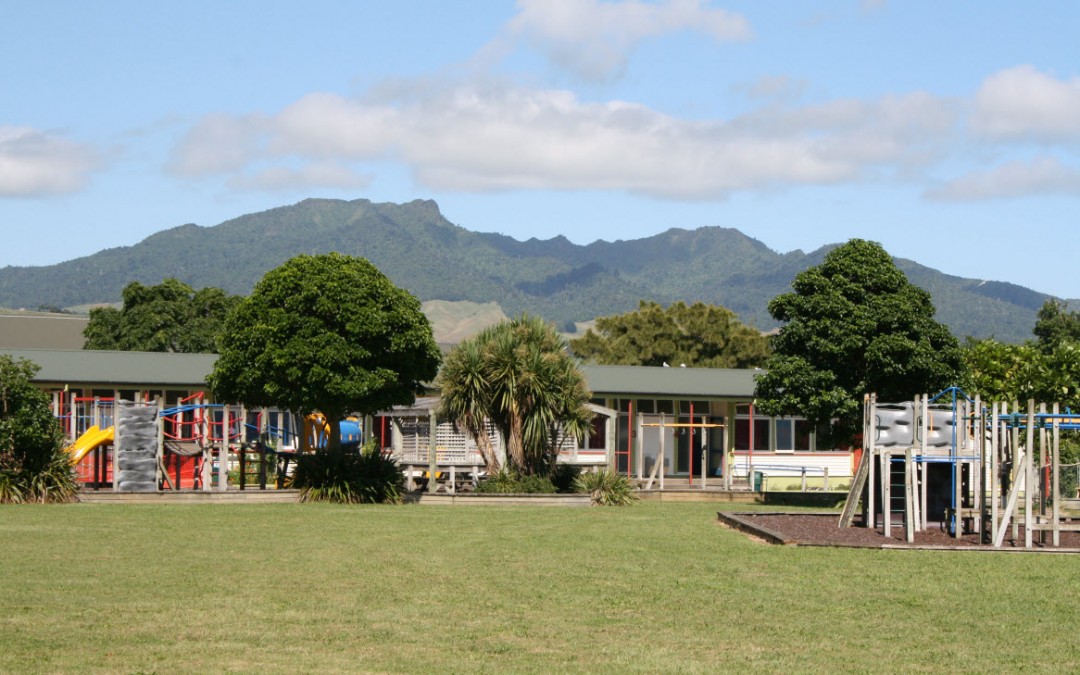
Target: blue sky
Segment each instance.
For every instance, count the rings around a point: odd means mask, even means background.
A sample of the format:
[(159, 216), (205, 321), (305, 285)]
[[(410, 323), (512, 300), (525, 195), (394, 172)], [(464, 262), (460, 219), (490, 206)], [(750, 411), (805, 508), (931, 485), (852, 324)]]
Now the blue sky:
[(204, 226), (312, 197), (401, 202), (434, 198), (450, 221), (472, 230), (501, 232), (519, 239), (565, 236), (578, 243), (645, 237), (672, 227), (731, 226), (783, 253), (861, 237), (881, 242), (890, 252), (960, 276), (1009, 281), (1062, 297), (1080, 298), (1078, 207), (1080, 203), (1080, 61), (1076, 59), (1080, 4), (1062, 1), (1000, 2), (759, 2), (544, 0), (447, 2), (443, 1), (71, 2), (40, 0), (7, 6), (0, 58), (0, 266), (49, 264), (136, 242), (160, 230), (191, 222)]

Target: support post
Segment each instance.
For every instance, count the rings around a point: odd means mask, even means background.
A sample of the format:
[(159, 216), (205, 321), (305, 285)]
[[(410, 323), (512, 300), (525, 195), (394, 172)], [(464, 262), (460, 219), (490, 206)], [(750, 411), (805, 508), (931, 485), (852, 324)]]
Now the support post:
[(1032, 502), (1035, 492), (1034, 488), (1036, 484), (1034, 447), (1035, 435), (1035, 404), (1034, 399), (1028, 399), (1026, 446), (1026, 454), (1029, 459), (1026, 466), (1024, 491), (1025, 513), (1024, 519), (1025, 531), (1025, 548), (1032, 548), (1033, 541), (1034, 510)]
[(1052, 515), (1053, 519), (1052, 532), (1052, 544), (1055, 548), (1060, 546), (1060, 533), (1061, 529), (1060, 514), (1060, 448), (1059, 441), (1060, 421), (1058, 416), (1060, 411), (1059, 404), (1054, 402), (1053, 407), (1052, 444), (1051, 453), (1052, 477)]
[(881, 463), (882, 499), (883, 529), (884, 537), (891, 537), (892, 504), (891, 493), (891, 450), (883, 449), (880, 453)]
[(876, 443), (876, 394), (871, 394), (868, 403), (869, 408), (868, 419), (864, 436), (864, 454), (867, 455), (868, 465), (866, 516), (864, 526), (871, 529), (876, 528), (876, 506), (875, 502), (876, 480), (875, 474), (877, 467), (875, 460), (877, 452)]
[(225, 492), (228, 486), (229, 448), (229, 432), (231, 424), (231, 416), (228, 404), (222, 406), (222, 436), (220, 450), (219, 450), (217, 479), (218, 481), (218, 491)]
[(436, 493), (438, 488), (437, 483), (437, 419), (434, 410), (429, 411), (429, 438), (428, 459), (429, 469), (428, 492), (432, 494)]
[(1000, 482), (998, 474), (999, 431), (1000, 427), (999, 417), (1000, 403), (994, 402), (991, 407), (990, 431), (991, 435), (990, 446), (988, 450), (990, 465), (989, 474), (990, 485), (988, 490), (990, 502), (991, 541), (996, 541), (999, 524), (999, 502)]
[[(665, 480), (664, 476), (665, 472), (664, 468), (665, 456), (665, 431), (666, 417), (664, 413), (661, 413), (659, 431), (659, 449), (657, 461), (659, 465), (659, 480), (660, 490), (664, 491)], [(642, 434), (639, 431), (639, 441)], [(643, 454), (639, 452), (639, 459)]]
[(912, 480), (912, 448), (910, 445), (905, 449), (904, 466), (904, 491), (905, 511), (904, 515), (905, 525), (905, 538), (908, 543), (914, 543), (915, 524), (914, 495)]

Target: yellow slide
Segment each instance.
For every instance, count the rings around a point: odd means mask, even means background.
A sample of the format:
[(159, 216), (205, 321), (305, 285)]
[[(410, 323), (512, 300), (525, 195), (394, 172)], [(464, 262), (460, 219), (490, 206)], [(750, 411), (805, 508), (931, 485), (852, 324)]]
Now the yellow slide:
[(91, 451), (99, 446), (111, 444), (114, 440), (114, 427), (109, 427), (105, 429), (101, 429), (96, 425), (92, 426), (77, 439), (74, 444), (68, 446), (67, 451), (70, 455), (72, 464), (76, 464)]

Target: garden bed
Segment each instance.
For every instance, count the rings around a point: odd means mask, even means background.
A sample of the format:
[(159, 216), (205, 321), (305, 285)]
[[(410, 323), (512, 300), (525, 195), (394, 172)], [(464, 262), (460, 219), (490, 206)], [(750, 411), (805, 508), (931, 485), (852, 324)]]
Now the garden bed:
[[(773, 543), (806, 546), (831, 546), (877, 548), (934, 548), (999, 550), (988, 544), (981, 543), (977, 534), (964, 534), (958, 539), (945, 532), (938, 524), (932, 523), (927, 530), (915, 533), (915, 543), (906, 543), (903, 524), (894, 524), (889, 537), (885, 537), (883, 529), (861, 527), (858, 517), (854, 526), (845, 528), (838, 527), (839, 514), (785, 513), (721, 513), (717, 516), (721, 522)], [(1039, 532), (1034, 533), (1033, 550), (1071, 552), (1080, 552), (1080, 532), (1063, 532), (1059, 533), (1061, 546), (1056, 548), (1051, 545), (1051, 532), (1046, 532), (1046, 544), (1039, 544)], [(1014, 539), (1010, 529), (1000, 550), (1029, 550), (1024, 548), (1024, 529), (1021, 524), (1018, 537)]]

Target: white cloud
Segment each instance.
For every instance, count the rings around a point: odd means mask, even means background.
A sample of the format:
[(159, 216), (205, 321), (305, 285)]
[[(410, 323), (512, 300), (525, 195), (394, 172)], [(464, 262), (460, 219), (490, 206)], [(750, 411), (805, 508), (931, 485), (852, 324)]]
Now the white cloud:
[(1038, 195), (1080, 195), (1080, 169), (1065, 165), (1055, 157), (1042, 157), (1029, 161), (1019, 160), (1006, 163), (987, 171), (973, 172), (926, 193), (927, 198), (939, 201), (974, 201), (1001, 198), (1014, 198)]
[(321, 157), (349, 157), (355, 159), (370, 159), (380, 155), (400, 137), (400, 111), (392, 107), (374, 103), (364, 103), (329, 94), (317, 93), (305, 96), (282, 111), (273, 121), (274, 137), (269, 149), (276, 154), (298, 154)]
[(84, 187), (90, 174), (100, 166), (101, 162), (97, 152), (89, 146), (28, 127), (0, 126), (0, 197), (36, 197), (74, 192)]
[(1028, 64), (1001, 71), (987, 78), (980, 87), (975, 99), (975, 107), (971, 122), (972, 130), (976, 133), (990, 138), (1010, 140), (1029, 140), (1041, 142), (1080, 142), (1080, 78), (1074, 77), (1067, 80), (1058, 79), (1039, 71)]
[[(349, 163), (387, 159), (406, 163), (419, 183), (431, 188), (476, 191), (511, 189), (602, 189), (681, 199), (722, 199), (733, 191), (857, 180), (882, 172), (918, 167), (934, 157), (942, 137), (951, 132), (955, 117), (950, 103), (922, 93), (871, 101), (842, 101), (802, 108), (773, 108), (730, 120), (686, 121), (637, 104), (619, 101), (589, 103), (564, 90), (536, 90), (488, 84), (409, 89), (400, 86), (378, 100), (356, 100), (330, 94), (311, 94), (259, 124), (216, 116), (197, 126), (177, 151), (190, 175), (227, 169), (238, 172), (258, 162), (292, 159)], [(349, 184), (349, 177), (339, 173), (297, 173), (276, 169), (270, 173), (236, 179), (235, 186), (250, 189), (297, 182), (315, 185), (322, 175), (327, 185)]]
[(519, 0), (520, 13), (508, 24), (507, 33), (514, 39), (524, 39), (559, 65), (589, 79), (604, 80), (621, 73), (629, 55), (641, 41), (651, 37), (682, 31), (696, 31), (719, 41), (745, 40), (752, 34), (748, 21), (741, 15), (719, 9), (706, 8), (701, 0), (668, 0), (654, 3), (632, 0), (617, 3), (598, 0)]
[(298, 168), (278, 166), (265, 168), (251, 175), (240, 175), (228, 180), (229, 187), (240, 191), (275, 191), (298, 190), (313, 188), (361, 189), (369, 186), (373, 176), (358, 174), (346, 166), (335, 162), (315, 162)]
[(175, 147), (166, 168), (176, 175), (193, 177), (211, 173), (225, 173), (240, 170), (260, 152), (259, 142), (266, 129), (266, 121), (260, 116), (252, 115), (237, 117), (221, 114), (212, 114), (205, 117), (187, 133)]

